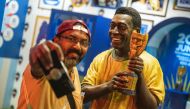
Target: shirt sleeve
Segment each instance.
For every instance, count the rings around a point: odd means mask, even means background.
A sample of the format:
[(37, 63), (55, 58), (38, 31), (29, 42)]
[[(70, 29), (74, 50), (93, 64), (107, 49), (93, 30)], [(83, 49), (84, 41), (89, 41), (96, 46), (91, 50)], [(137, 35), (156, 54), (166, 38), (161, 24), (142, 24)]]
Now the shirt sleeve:
[(95, 85), (97, 80), (98, 74), (98, 62), (99, 60), (99, 67), (101, 65), (100, 62), (101, 63), (99, 59), (97, 57), (95, 58), (94, 59), (90, 65), (90, 67), (88, 69), (87, 73), (82, 82), (82, 86), (85, 85)]
[(146, 69), (148, 70), (144, 72), (146, 73), (145, 76), (145, 80), (148, 88), (155, 97), (157, 98), (158, 102), (159, 103), (163, 103), (165, 94), (164, 82), (163, 77), (163, 73), (159, 63), (157, 59), (153, 58), (153, 60), (151, 64), (149, 64), (149, 65)]

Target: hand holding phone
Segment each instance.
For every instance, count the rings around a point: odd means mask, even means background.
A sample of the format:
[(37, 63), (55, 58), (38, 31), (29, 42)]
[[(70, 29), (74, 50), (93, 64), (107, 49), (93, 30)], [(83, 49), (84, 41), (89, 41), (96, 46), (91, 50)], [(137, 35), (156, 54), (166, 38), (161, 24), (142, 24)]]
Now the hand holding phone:
[[(46, 76), (50, 75), (52, 78), (53, 79), (49, 79), (49, 82), (51, 86), (54, 91), (56, 96), (59, 98), (70, 93), (75, 90), (74, 86), (68, 74), (68, 71), (65, 65), (62, 61), (60, 61), (55, 50), (54, 50), (50, 52), (52, 53), (51, 54), (53, 62), (53, 66), (50, 70), (46, 71), (44, 71)], [(45, 70), (43, 67), (43, 66), (41, 67)]]

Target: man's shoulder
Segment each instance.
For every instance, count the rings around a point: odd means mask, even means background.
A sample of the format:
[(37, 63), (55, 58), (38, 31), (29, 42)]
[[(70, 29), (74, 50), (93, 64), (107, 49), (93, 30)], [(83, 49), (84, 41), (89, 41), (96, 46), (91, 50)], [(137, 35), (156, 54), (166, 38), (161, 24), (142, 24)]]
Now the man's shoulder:
[(157, 59), (158, 58), (156, 58), (152, 55), (146, 51), (143, 51), (141, 55), (139, 56), (144, 60), (142, 61), (147, 62), (150, 63), (148, 62), (153, 63), (159, 63)]
[(108, 57), (111, 53), (113, 49), (110, 49), (103, 51), (96, 56), (95, 59), (99, 58), (97, 59), (102, 58)]

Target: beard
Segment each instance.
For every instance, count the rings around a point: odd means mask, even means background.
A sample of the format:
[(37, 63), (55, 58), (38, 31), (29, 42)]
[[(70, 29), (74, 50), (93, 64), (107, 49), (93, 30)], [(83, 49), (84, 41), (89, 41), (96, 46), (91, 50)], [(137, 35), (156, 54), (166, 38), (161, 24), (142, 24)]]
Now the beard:
[(71, 68), (77, 65), (79, 62), (77, 59), (66, 58), (65, 57), (64, 62), (67, 68)]
[[(71, 68), (77, 65), (82, 59), (83, 58), (82, 53), (81, 51), (73, 49), (69, 49), (68, 51), (64, 53), (64, 57), (65, 55), (64, 59), (65, 57), (64, 62), (67, 68)], [(78, 56), (78, 58), (72, 58), (67, 55), (70, 53), (76, 53)]]

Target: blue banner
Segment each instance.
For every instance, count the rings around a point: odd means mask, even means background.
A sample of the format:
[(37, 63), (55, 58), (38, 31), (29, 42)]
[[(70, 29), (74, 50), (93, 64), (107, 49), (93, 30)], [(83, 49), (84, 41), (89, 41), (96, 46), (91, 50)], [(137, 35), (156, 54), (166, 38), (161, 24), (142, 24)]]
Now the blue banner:
[(164, 79), (166, 88), (168, 89), (172, 89), (184, 92), (190, 92), (190, 74), (189, 76), (190, 68), (190, 29), (189, 31), (190, 23), (190, 19), (178, 17), (179, 18), (172, 18), (162, 22), (154, 27), (150, 32), (150, 36), (149, 41), (147, 48), (148, 51), (156, 57), (159, 61), (161, 65), (164, 75)]
[(1, 0), (0, 3), (0, 14), (1, 12), (0, 17), (0, 31), (1, 29), (2, 23), (4, 12), (5, 4), (5, 0)]
[(188, 18), (177, 17), (175, 18), (168, 19), (162, 22), (157, 25), (151, 30), (149, 36), (150, 34), (149, 42), (147, 47), (147, 51), (154, 55), (159, 61), (163, 71), (164, 75), (164, 80), (166, 91), (165, 101), (161, 108), (162, 109), (185, 109), (185, 105), (187, 100), (188, 100), (188, 96), (190, 92), (190, 40), (190, 19)]
[(26, 12), (27, 12), (28, 0), (6, 0), (3, 17), (1, 30), (0, 33), (0, 57), (17, 58), (19, 57), (20, 47), (22, 39), (23, 32), (25, 20)]

